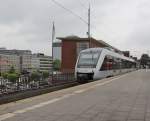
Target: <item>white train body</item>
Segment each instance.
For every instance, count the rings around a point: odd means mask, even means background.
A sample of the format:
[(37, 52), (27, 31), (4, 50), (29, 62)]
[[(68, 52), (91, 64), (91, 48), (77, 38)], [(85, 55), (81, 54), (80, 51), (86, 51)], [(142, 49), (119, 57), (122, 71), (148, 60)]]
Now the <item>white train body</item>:
[(75, 68), (75, 76), (78, 81), (93, 80), (95, 80), (111, 76), (114, 76), (119, 74), (124, 73), (135, 70), (136, 66), (136, 64), (134, 60), (128, 57), (127, 57), (122, 54), (117, 53), (111, 50), (104, 48), (91, 48), (89, 49), (88, 49), (81, 51), (78, 57)]

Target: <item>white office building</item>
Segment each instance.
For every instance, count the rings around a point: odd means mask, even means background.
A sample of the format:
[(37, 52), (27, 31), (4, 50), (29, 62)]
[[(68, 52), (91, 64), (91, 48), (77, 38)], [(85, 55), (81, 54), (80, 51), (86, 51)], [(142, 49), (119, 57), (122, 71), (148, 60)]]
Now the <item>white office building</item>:
[(31, 63), (32, 67), (32, 71), (40, 71), (41, 72), (46, 71), (50, 72), (52, 69), (52, 57), (51, 56), (47, 56), (41, 53), (37, 53), (39, 54), (33, 54), (32, 56)]

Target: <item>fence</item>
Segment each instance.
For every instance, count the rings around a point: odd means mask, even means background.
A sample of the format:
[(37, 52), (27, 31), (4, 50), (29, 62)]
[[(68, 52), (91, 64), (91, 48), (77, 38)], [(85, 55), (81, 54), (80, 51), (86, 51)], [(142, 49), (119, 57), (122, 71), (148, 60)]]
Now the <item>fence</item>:
[(10, 94), (20, 92), (22, 91), (33, 90), (41, 88), (49, 87), (68, 83), (75, 81), (74, 74), (75, 73), (56, 73), (58, 74), (54, 74), (50, 76), (48, 77), (50, 78), (44, 79), (40, 78), (39, 80), (30, 80), (29, 77), (23, 76), (22, 76), (17, 80), (14, 82), (9, 81), (8, 79), (0, 78), (0, 96), (6, 95), (12, 93)]
[(58, 74), (53, 74), (51, 77), (52, 83), (53, 85), (57, 84), (66, 83), (70, 82), (75, 81), (74, 74), (75, 73), (60, 73)]

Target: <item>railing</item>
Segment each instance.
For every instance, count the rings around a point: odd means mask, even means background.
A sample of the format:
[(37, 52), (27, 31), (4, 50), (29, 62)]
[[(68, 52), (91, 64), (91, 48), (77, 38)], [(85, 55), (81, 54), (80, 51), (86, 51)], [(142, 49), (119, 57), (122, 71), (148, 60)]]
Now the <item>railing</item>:
[(64, 84), (73, 82), (75, 81), (74, 74), (72, 73), (58, 73), (60, 74), (56, 73), (58, 74), (54, 74), (50, 76), (48, 77), (50, 78), (44, 79), (40, 78), (39, 80), (30, 80), (29, 77), (25, 77), (23, 76), (19, 78), (19, 79), (14, 82), (9, 81), (8, 79), (0, 78), (0, 96), (3, 96), (9, 94), (20, 92), (22, 91), (33, 90), (41, 88), (50, 87)]
[(74, 74), (75, 73), (62, 73), (58, 74), (52, 74), (54, 75), (50, 77), (53, 78), (51, 80), (53, 81), (51, 81), (53, 85), (62, 84), (62, 83), (66, 83), (70, 82), (75, 81)]

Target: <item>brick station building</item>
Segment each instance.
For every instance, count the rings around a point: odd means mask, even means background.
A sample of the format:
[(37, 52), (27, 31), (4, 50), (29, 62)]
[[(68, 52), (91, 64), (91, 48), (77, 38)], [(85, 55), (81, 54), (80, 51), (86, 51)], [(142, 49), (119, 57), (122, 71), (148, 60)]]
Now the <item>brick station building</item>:
[[(82, 38), (75, 36), (69, 36), (67, 37), (58, 37), (57, 39), (61, 40), (61, 44), (59, 44), (60, 46), (59, 50), (61, 50), (59, 55), (61, 55), (61, 71), (64, 72), (74, 72), (76, 62), (78, 55), (80, 51), (86, 49), (90, 47), (108, 47), (114, 49), (114, 50), (119, 52), (121, 51), (117, 49), (108, 44), (101, 40), (97, 40), (93, 38)], [(59, 45), (55, 43), (54, 43), (53, 45)], [(55, 46), (54, 47), (55, 49)], [(57, 47), (58, 49), (58, 46)], [(55, 54), (54, 55), (55, 57)]]

